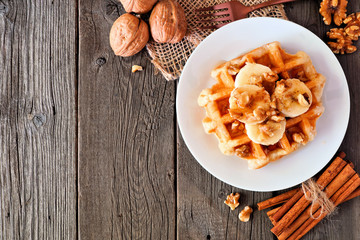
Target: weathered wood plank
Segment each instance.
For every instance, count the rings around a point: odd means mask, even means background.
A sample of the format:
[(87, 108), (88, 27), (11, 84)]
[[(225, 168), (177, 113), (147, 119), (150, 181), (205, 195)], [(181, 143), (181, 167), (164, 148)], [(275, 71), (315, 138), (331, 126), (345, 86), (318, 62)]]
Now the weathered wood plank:
[[(113, 22), (123, 11), (120, 3), (107, 0), (103, 1), (80, 0), (79, 51), (79, 187), (79, 235), (81, 239), (173, 239), (175, 235), (176, 198), (174, 165), (175, 161), (174, 117), (175, 107), (175, 82), (168, 82), (160, 75), (155, 76), (153, 68), (145, 51), (128, 58), (121, 58), (114, 55), (109, 45), (108, 35)], [(134, 63), (145, 67), (143, 72), (131, 73), (131, 67)]]
[(1, 222), (0, 235), (2, 239), (74, 239), (76, 235), (76, 205), (77, 201), (76, 186), (76, 151), (75, 147), (76, 131), (75, 98), (76, 60), (76, 2), (71, 0), (57, 1), (15, 1), (1, 0), (0, 5), (0, 163), (0, 216)]
[[(242, 223), (237, 219), (237, 215), (241, 209), (231, 211), (223, 202), (227, 194), (238, 191), (242, 194), (239, 208), (249, 205), (255, 208), (256, 203), (277, 194), (276, 192), (270, 193), (259, 193), (237, 189), (220, 181), (213, 177), (202, 168), (191, 155), (182, 139), (178, 130), (177, 180), (178, 192), (178, 222), (177, 239), (276, 239), (270, 231), (272, 226), (266, 215), (265, 211), (260, 212), (255, 210), (250, 223)], [(323, 221), (312, 231), (307, 234), (303, 239), (358, 239), (360, 232), (355, 223), (359, 221), (360, 214), (359, 209), (360, 201), (356, 199), (341, 206), (338, 214), (333, 216), (328, 220)], [(355, 70), (360, 63), (360, 55), (356, 53), (351, 55), (339, 56), (338, 58), (343, 67), (348, 79), (352, 99), (351, 114), (348, 131), (340, 149), (348, 153), (348, 158), (354, 162), (358, 171), (360, 168), (359, 149), (354, 147), (359, 142), (358, 133), (359, 109), (357, 104), (360, 100), (356, 93), (359, 89), (359, 73)], [(324, 40), (329, 27), (323, 24), (321, 16), (318, 12), (321, 1), (298, 1), (293, 3), (286, 3), (286, 11), (289, 19), (307, 28)], [(359, 10), (354, 1), (350, 1), (348, 9), (350, 13)]]
[[(179, 132), (178, 133), (178, 162), (177, 166), (178, 170), (177, 178), (178, 192), (178, 226), (177, 235), (178, 239), (251, 239), (251, 236), (261, 236), (267, 238), (253, 238), (256, 239), (272, 239), (271, 233), (266, 231), (269, 227), (270, 222), (265, 219), (260, 212), (255, 212), (248, 223), (244, 223), (238, 220), (238, 214), (245, 206), (249, 205), (255, 210), (257, 201), (273, 196), (271, 193), (256, 193), (236, 188), (222, 182), (211, 175), (197, 163), (188, 150)], [(237, 192), (241, 195), (238, 208), (233, 211), (224, 203), (226, 196), (233, 192)], [(252, 229), (256, 226), (256, 230)]]

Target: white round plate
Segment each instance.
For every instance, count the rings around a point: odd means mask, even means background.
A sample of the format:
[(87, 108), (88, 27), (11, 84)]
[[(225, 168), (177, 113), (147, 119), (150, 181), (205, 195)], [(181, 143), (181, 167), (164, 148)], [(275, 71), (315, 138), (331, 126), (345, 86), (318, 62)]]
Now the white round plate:
[[(176, 103), (178, 122), (184, 141), (195, 158), (206, 170), (219, 179), (233, 186), (247, 190), (258, 191), (276, 191), (294, 186), (312, 177), (324, 167), (332, 158), (341, 144), (346, 131), (349, 118), (350, 102), (348, 87), (345, 75), (335, 56), (323, 41), (311, 32), (301, 26), (289, 21), (273, 18), (262, 18), (258, 17), (240, 20), (227, 25), (212, 33), (197, 47), (188, 60), (179, 81)], [(218, 147), (218, 141), (215, 135), (206, 134), (202, 125), (202, 120), (205, 116), (205, 110), (197, 105), (197, 98), (202, 90), (211, 86), (216, 82), (210, 75), (211, 70), (221, 62), (230, 60), (253, 49), (273, 41), (279, 41), (282, 47), (289, 53), (294, 54), (298, 51), (304, 51), (310, 56), (317, 71), (327, 78), (322, 99), (326, 110), (317, 122), (317, 135), (313, 141), (290, 154), (257, 170), (249, 170), (246, 161), (234, 156), (223, 155)]]

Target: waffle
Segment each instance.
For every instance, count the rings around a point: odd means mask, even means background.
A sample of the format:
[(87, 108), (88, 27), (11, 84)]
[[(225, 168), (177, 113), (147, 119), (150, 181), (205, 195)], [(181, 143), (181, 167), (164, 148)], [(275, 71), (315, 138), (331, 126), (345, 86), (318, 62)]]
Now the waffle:
[[(279, 42), (272, 42), (251, 51), (243, 55), (222, 64), (212, 70), (211, 75), (218, 82), (210, 88), (203, 90), (198, 99), (199, 106), (204, 107), (206, 111), (206, 116), (203, 120), (203, 126), (206, 132), (210, 134), (215, 134), (219, 142), (219, 147), (223, 154), (230, 155), (236, 155), (243, 159), (248, 160), (248, 167), (251, 169), (257, 169), (263, 167), (269, 163), (289, 154), (308, 142), (313, 140), (316, 134), (316, 121), (320, 117), (324, 110), (321, 100), (325, 80), (324, 76), (316, 72), (310, 58), (306, 53), (301, 51), (293, 55), (286, 53), (281, 47)], [(286, 118), (286, 130), (282, 137), (277, 143), (267, 146), (256, 143), (250, 140), (246, 133), (244, 124), (232, 117), (229, 113), (229, 98), (233, 89), (236, 75), (245, 64), (246, 62), (261, 64), (267, 66), (282, 79), (296, 78), (305, 83), (312, 93), (312, 102), (308, 111), (294, 118)], [(265, 86), (269, 89), (274, 89), (276, 83), (272, 82), (273, 86)]]

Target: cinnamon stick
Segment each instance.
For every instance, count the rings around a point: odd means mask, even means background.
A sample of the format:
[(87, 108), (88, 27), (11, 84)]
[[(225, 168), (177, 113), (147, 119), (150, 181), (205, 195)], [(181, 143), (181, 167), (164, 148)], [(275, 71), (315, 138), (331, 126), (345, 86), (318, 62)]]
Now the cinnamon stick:
[[(281, 194), (272, 198), (268, 199), (258, 203), (258, 210), (262, 210), (268, 208), (282, 203), (286, 201), (286, 199), (289, 199), (293, 197), (298, 191), (298, 190), (302, 190), (299, 188), (297, 188)], [(338, 157), (343, 158), (347, 155), (343, 152), (340, 152)], [(272, 215), (276, 212), (274, 208), (273, 210), (271, 210), (267, 213), (271, 212)], [(351, 162), (347, 163), (349, 164), (354, 168), (353, 164)], [(279, 209), (278, 207), (277, 210)]]
[[(273, 216), (280, 208), (281, 207), (276, 207), (278, 208), (275, 208), (267, 212), (267, 214), (273, 225), (274, 225), (278, 222), (274, 221)], [(358, 187), (355, 191), (350, 194), (342, 203), (343, 203), (352, 199), (356, 197), (360, 196), (360, 187)]]
[[(321, 221), (328, 214), (324, 214), (320, 215), (321, 211), (319, 210), (314, 215), (315, 219), (311, 218), (310, 218), (299, 228), (287, 239), (290, 240), (297, 240), (301, 238), (303, 236)], [(357, 174), (357, 179), (346, 189), (344, 190), (342, 194), (340, 194), (336, 200), (334, 199), (336, 196), (332, 199), (330, 200), (334, 201), (335, 206), (339, 205), (342, 202), (350, 196), (360, 185), (360, 179)]]
[(277, 222), (270, 216), (269, 218), (272, 224), (275, 225)]
[[(345, 154), (340, 153), (339, 157), (336, 158), (325, 171), (319, 178), (316, 183), (319, 184), (321, 189), (324, 189), (338, 174), (341, 170), (345, 167), (346, 163), (342, 158)], [(290, 208), (292, 208), (297, 201), (303, 196), (303, 192), (299, 189), (297, 193), (285, 203), (273, 217), (273, 219), (277, 222), (288, 212)]]
[(347, 189), (358, 179), (359, 179), (359, 175), (357, 174), (356, 174), (346, 183), (331, 197), (331, 201), (335, 203), (344, 192)]
[(347, 197), (343, 202), (345, 202), (354, 198), (360, 196), (360, 187), (358, 188)]
[(357, 189), (360, 185), (360, 178), (358, 174), (355, 175), (357, 175), (357, 179), (341, 194), (339, 196), (337, 199), (331, 199), (337, 207), (337, 205), (338, 205), (347, 199), (348, 196)]
[(291, 198), (275, 213), (273, 217), (274, 221), (278, 222), (285, 214), (285, 213), (289, 211), (299, 199), (303, 196), (303, 192), (300, 190), (302, 189), (298, 189), (297, 193)]
[[(284, 230), (278, 237), (279, 240), (284, 240), (286, 239), (296, 230), (304, 223), (309, 219), (311, 215), (311, 211), (313, 211), (313, 216), (314, 216), (318, 209), (321, 207), (319, 203), (315, 203), (311, 208), (311, 206), (307, 207), (307, 209), (289, 226), (285, 229)], [(356, 173), (355, 175), (344, 184), (336, 191), (334, 187), (331, 185), (335, 182), (336, 178), (326, 189), (325, 192), (326, 194), (331, 200), (338, 199), (339, 196), (344, 193), (344, 191), (350, 187), (359, 177)]]
[(267, 212), (267, 214), (269, 218), (273, 225), (275, 225), (277, 222), (274, 220), (272, 216), (278, 211), (280, 207), (273, 209)]
[[(283, 231), (286, 228), (302, 213), (311, 202), (304, 197), (306, 196), (302, 196), (296, 203), (271, 230), (278, 237)], [(321, 190), (322, 190), (329, 184), (328, 190), (331, 194), (330, 196), (333, 194), (351, 178), (355, 173), (354, 169), (349, 165), (347, 164), (344, 168), (335, 178), (331, 183), (328, 178), (324, 179), (321, 182), (317, 181)], [(322, 174), (325, 175), (332, 175), (328, 170), (324, 172), (330, 174)], [(275, 217), (276, 213), (273, 218), (276, 221)]]
[(344, 159), (346, 156), (345, 152), (342, 151), (338, 153), (338, 157), (342, 159)]
[(276, 207), (278, 208), (275, 208), (267, 212), (267, 215), (270, 217), (272, 217), (280, 208), (281, 207)]
[(289, 191), (274, 197), (258, 203), (257, 202), (258, 210), (262, 210), (279, 204), (283, 203), (290, 199), (291, 197), (297, 193), (299, 189), (294, 189)]

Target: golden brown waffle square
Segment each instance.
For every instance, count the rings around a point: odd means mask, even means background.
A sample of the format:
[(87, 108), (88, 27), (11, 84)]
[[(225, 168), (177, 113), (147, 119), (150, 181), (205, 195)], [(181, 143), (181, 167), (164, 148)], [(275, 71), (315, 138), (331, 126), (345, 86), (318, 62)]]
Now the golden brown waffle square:
[[(206, 109), (206, 116), (203, 120), (203, 124), (204, 128), (207, 133), (214, 133), (218, 138), (220, 150), (227, 155), (236, 155), (243, 159), (248, 160), (248, 168), (253, 169), (260, 168), (290, 153), (313, 140), (316, 134), (316, 122), (324, 110), (322, 105), (321, 98), (325, 81), (325, 77), (317, 72), (312, 64), (310, 57), (304, 52), (299, 52), (292, 55), (285, 52), (281, 47), (279, 42), (272, 42), (251, 51), (228, 62), (224, 63), (212, 70), (211, 75), (218, 82), (210, 88), (203, 90), (198, 99), (198, 104)], [(286, 130), (281, 139), (276, 144), (268, 146), (258, 144), (250, 140), (246, 133), (244, 124), (232, 117), (229, 113), (229, 98), (233, 89), (236, 75), (245, 64), (246, 62), (261, 64), (267, 66), (282, 79), (296, 78), (305, 83), (311, 91), (313, 100), (309, 110), (303, 114), (294, 118), (286, 118)]]

